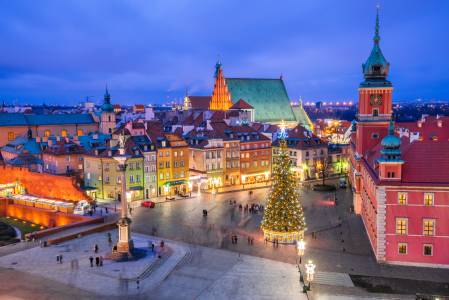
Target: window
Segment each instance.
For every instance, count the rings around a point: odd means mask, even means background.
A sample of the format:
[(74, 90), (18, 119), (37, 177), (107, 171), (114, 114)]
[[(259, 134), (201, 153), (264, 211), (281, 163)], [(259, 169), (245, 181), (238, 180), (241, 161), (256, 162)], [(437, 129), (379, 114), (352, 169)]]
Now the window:
[(168, 151), (166, 151), (165, 154), (166, 157), (169, 157), (170, 156), (170, 152)]
[(433, 236), (435, 233), (435, 220), (431, 219), (424, 219), (423, 222), (423, 235), (428, 236)]
[(177, 168), (178, 166), (178, 162), (176, 160), (174, 163), (174, 167)]
[(431, 244), (424, 244), (423, 247), (423, 255), (426, 256), (432, 256), (433, 254), (433, 245)]
[(398, 243), (398, 254), (407, 254), (407, 243)]
[(183, 154), (183, 150), (180, 151), (180, 156), (182, 157), (184, 153)]
[(167, 171), (166, 175), (166, 179), (170, 179), (170, 175)]
[(407, 204), (407, 193), (403, 192), (399, 192), (398, 195), (398, 204), (405, 205)]
[(373, 116), (375, 117), (379, 116), (379, 111), (376, 107), (376, 109), (373, 109)]
[(166, 168), (170, 168), (170, 162), (166, 162)]
[(83, 136), (83, 132), (84, 133), (82, 129), (78, 129), (77, 131), (77, 135), (79, 136)]
[(434, 203), (434, 194), (432, 193), (424, 193), (424, 205), (429, 206), (433, 205)]
[(110, 180), (109, 176), (106, 176), (105, 179), (105, 183), (108, 184), (109, 184)]
[(136, 182), (138, 182), (139, 184), (140, 180), (140, 175), (136, 175)]
[(180, 166), (183, 167), (184, 167), (184, 161), (182, 159), (180, 162)]
[(66, 129), (62, 129), (61, 131), (61, 135), (62, 137), (66, 137), (67, 135), (67, 130)]
[(8, 132), (8, 141), (13, 141), (15, 139), (15, 135), (14, 132)]
[(160, 173), (160, 177), (159, 175), (160, 180), (161, 180), (165, 179), (163, 177), (163, 173)]
[(177, 157), (178, 156), (178, 152), (176, 151), (174, 151), (174, 157)]
[(371, 137), (373, 138), (371, 139), (378, 139), (379, 138), (379, 134), (377, 133), (372, 133)]
[(408, 230), (408, 219), (406, 218), (396, 218), (396, 234), (401, 235), (406, 235)]
[(50, 130), (45, 130), (44, 135), (45, 137), (49, 137), (51, 134)]
[(135, 176), (131, 175), (129, 177), (129, 182), (132, 183), (134, 182), (134, 177)]

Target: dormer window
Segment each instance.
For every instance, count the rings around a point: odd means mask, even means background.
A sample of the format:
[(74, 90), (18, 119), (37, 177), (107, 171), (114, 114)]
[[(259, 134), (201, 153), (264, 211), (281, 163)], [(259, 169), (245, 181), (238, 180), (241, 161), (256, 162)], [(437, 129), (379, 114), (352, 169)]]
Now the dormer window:
[(373, 75), (381, 75), (381, 66), (377, 65), (373, 65), (375, 66), (372, 66), (372, 71)]

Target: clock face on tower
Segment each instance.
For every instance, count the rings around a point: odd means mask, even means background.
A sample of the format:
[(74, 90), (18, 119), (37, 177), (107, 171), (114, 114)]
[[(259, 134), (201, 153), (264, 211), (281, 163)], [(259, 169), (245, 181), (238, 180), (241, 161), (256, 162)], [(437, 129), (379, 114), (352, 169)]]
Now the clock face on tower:
[(370, 104), (374, 106), (377, 106), (382, 104), (382, 95), (380, 94), (374, 94), (370, 95)]

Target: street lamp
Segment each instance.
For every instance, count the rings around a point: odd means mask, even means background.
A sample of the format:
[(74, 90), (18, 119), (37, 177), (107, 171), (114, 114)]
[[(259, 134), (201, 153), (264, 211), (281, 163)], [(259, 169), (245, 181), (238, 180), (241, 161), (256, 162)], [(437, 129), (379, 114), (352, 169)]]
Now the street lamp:
[(300, 260), (299, 261), (300, 265), (302, 262), (302, 256), (304, 255), (306, 243), (305, 242), (302, 238), (301, 240), (297, 241), (297, 249), (298, 255)]
[(312, 260), (309, 260), (307, 264), (305, 265), (307, 278), (306, 278), (308, 282), (308, 289), (310, 292), (310, 287), (311, 283), (314, 279), (315, 269), (316, 265), (314, 264), (313, 264)]

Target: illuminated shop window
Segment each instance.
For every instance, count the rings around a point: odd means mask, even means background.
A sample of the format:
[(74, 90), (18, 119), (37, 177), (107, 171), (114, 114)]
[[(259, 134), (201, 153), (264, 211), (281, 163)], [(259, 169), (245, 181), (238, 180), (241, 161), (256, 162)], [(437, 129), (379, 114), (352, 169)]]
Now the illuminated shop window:
[(45, 130), (44, 135), (45, 137), (49, 137), (51, 134), (50, 130)]
[(61, 135), (62, 137), (66, 137), (67, 135), (67, 130), (66, 129), (62, 129), (61, 131)]
[(8, 141), (13, 141), (15, 139), (15, 135), (14, 132), (8, 132)]

